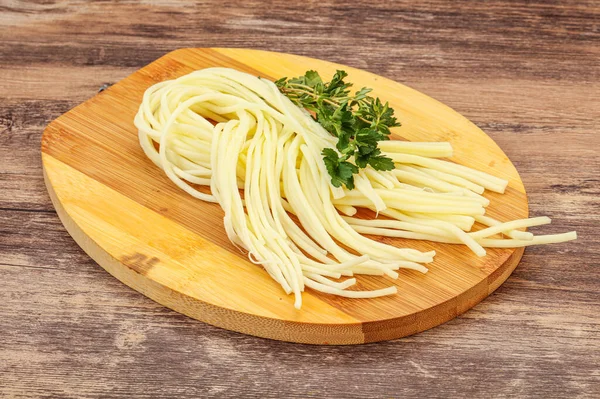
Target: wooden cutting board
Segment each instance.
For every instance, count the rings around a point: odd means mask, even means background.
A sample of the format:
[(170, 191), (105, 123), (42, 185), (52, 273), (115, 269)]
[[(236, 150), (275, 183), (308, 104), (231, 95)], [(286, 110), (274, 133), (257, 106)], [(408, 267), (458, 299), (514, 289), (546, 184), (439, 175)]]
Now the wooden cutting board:
[(503, 221), (529, 216), (525, 191), (515, 167), (493, 140), (460, 114), (426, 95), (382, 77), (360, 70), (319, 60), (294, 55), (243, 49), (180, 49), (166, 55), (56, 119), (45, 130), (42, 141), (42, 157), (47, 188), (60, 218), (77, 243), (99, 264), (118, 279), (152, 299), (181, 313), (219, 327), (267, 338), (314, 344), (354, 344), (398, 338), (434, 327), (468, 310), (490, 294), (512, 273), (523, 253), (523, 249), (489, 249), (486, 257), (478, 258), (463, 246), (398, 239), (381, 238), (385, 243), (427, 251), (434, 248), (438, 253), (427, 274), (402, 269), (398, 280), (381, 277), (362, 276), (358, 278), (360, 288), (381, 288), (396, 283), (398, 295), (372, 299), (352, 299), (336, 297), (306, 290), (302, 310), (293, 308), (293, 297), (286, 295), (261, 267), (253, 264), (228, 241), (222, 225), (222, 212), (218, 205), (197, 200), (180, 190), (147, 159), (139, 146), (133, 119), (145, 90), (154, 83), (178, 77), (197, 69), (215, 66), (229, 67), (272, 79), (302, 75), (307, 69), (315, 69), (328, 78), (337, 69), (345, 69), (356, 87), (374, 87), (374, 95), (390, 102), (403, 126), (394, 133), (410, 141), (450, 141), (455, 149), (454, 161), (510, 180), (505, 195), (485, 193), (492, 202), (486, 213)]

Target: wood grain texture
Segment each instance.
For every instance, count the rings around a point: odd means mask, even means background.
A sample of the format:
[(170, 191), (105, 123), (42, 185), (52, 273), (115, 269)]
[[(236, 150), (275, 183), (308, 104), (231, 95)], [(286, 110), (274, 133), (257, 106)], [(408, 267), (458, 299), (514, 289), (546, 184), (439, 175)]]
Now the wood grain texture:
[(253, 264), (229, 242), (222, 224), (223, 212), (217, 205), (196, 200), (178, 188), (142, 153), (133, 119), (145, 90), (155, 83), (182, 76), (192, 71), (215, 66), (232, 68), (265, 77), (302, 75), (309, 68), (330, 77), (337, 69), (344, 69), (357, 87), (369, 87), (402, 116), (402, 128), (392, 131), (408, 140), (449, 141), (455, 150), (451, 160), (507, 179), (509, 184), (504, 195), (485, 194), (492, 202), (485, 213), (501, 221), (526, 218), (528, 214), (527, 200), (521, 180), (509, 159), (487, 135), (461, 115), (424, 94), (379, 76), (358, 69), (295, 55), (244, 49), (180, 49), (169, 53), (51, 122), (42, 136), (42, 159), (46, 184), (58, 214), (67, 229), (82, 248), (105, 269), (131, 287), (177, 311), (217, 326), (262, 337), (310, 344), (354, 344), (398, 338), (436, 326), (468, 310), (500, 286), (515, 268), (523, 253), (523, 249), (488, 249), (487, 256), (479, 258), (462, 246), (380, 237), (375, 238), (401, 248), (413, 248), (424, 252), (435, 250), (437, 254), (426, 275), (403, 270), (399, 279), (391, 281), (382, 277), (360, 276), (357, 284), (360, 289), (376, 289), (395, 284), (400, 295), (364, 300), (343, 298), (319, 293), (309, 289), (304, 293), (302, 311), (293, 308), (293, 296), (286, 295), (263, 269)]
[[(267, 9), (256, 1), (196, 4), (173, 0), (137, 2), (27, 1), (0, 1), (0, 273), (0, 397), (39, 397), (84, 398), (107, 397), (362, 397), (597, 397), (599, 393), (600, 242), (596, 232), (600, 217), (600, 196), (597, 122), (600, 118), (598, 54), (600, 6), (594, 1), (394, 2), (308, 2), (301, 7), (277, 0)], [(528, 248), (518, 269), (495, 293), (467, 313), (435, 329), (399, 340), (355, 347), (315, 347), (265, 340), (217, 329), (172, 312), (124, 286), (98, 267), (69, 237), (54, 212), (43, 183), (38, 147), (45, 124), (93, 95), (102, 84), (115, 82), (176, 47), (248, 47), (301, 54), (359, 67), (409, 85), (453, 107), (488, 133), (513, 160), (527, 189), (532, 216), (549, 215), (555, 220), (544, 231), (578, 230), (581, 239), (570, 244)]]

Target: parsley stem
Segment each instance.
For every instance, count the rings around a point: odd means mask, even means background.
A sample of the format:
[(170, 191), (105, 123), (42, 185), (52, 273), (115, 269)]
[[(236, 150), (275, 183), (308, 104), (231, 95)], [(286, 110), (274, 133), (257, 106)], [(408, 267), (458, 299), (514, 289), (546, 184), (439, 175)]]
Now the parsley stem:
[[(318, 100), (319, 96), (313, 93), (306, 90), (281, 88), (281, 89), (284, 93), (286, 92), (290, 92), (297, 95), (296, 93), (301, 93), (312, 97)], [(338, 107), (341, 105), (341, 104), (328, 99), (324, 99), (323, 101), (333, 106)], [(303, 85), (295, 84), (290, 84), (290, 86), (301, 87), (308, 87)]]
[[(280, 90), (284, 93), (291, 93), (298, 97), (299, 97), (297, 93), (305, 94), (314, 98), (318, 100), (319, 96), (313, 93), (306, 90), (298, 89), (292, 89), (281, 87)], [(338, 107), (344, 103), (341, 102), (336, 102), (332, 100), (328, 99), (323, 99), (323, 103), (324, 102), (333, 106)], [(310, 89), (310, 87), (304, 85), (291, 83), (288, 85), (291, 86), (305, 88)], [(366, 123), (372, 124), (372, 122), (362, 117), (358, 116), (359, 119)], [(342, 99), (348, 100), (351, 97), (339, 97)], [(362, 101), (364, 100), (359, 100)]]

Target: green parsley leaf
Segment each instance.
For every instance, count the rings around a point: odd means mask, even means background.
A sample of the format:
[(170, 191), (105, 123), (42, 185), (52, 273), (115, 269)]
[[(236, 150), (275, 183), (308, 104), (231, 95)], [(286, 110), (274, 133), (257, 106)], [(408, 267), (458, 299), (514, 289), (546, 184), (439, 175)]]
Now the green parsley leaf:
[(377, 156), (373, 156), (368, 159), (368, 164), (377, 170), (387, 171), (392, 170), (394, 169), (394, 165), (393, 161), (389, 158), (384, 156), (379, 155)]
[(318, 84), (323, 84), (323, 82), (318, 72), (314, 71), (315, 70), (310, 70), (305, 73), (305, 84), (312, 87), (317, 85)]
[(330, 148), (325, 148), (322, 152), (324, 163), (331, 177), (331, 182), (333, 186), (338, 187), (344, 185), (349, 189), (354, 189), (354, 181), (353, 174), (358, 173), (358, 168), (350, 162), (345, 161), (343, 157), (339, 157), (338, 153), (334, 150)]
[(362, 168), (369, 166), (377, 170), (394, 170), (394, 162), (382, 154), (377, 143), (382, 140), (389, 140), (390, 128), (400, 126), (390, 105), (368, 95), (373, 89), (363, 88), (350, 95), (352, 84), (344, 81), (348, 74), (342, 70), (337, 70), (330, 82), (324, 82), (318, 72), (310, 70), (302, 76), (290, 79), (282, 78), (275, 82), (280, 91), (298, 106), (311, 111), (314, 119), (324, 127), (327, 131), (338, 139), (336, 146), (337, 151), (331, 148), (325, 148), (322, 152), (324, 162), (330, 176), (332, 185), (339, 188), (343, 185), (350, 189), (354, 188), (353, 176)]

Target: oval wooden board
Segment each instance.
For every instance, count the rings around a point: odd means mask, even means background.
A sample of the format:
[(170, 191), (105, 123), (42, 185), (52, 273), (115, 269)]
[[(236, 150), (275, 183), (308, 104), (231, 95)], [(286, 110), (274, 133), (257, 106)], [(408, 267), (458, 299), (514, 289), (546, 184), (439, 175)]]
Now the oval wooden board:
[(524, 249), (490, 249), (486, 257), (478, 258), (463, 246), (384, 238), (380, 240), (399, 246), (426, 250), (435, 249), (437, 254), (427, 274), (403, 270), (395, 281), (385, 277), (359, 277), (359, 288), (380, 288), (395, 283), (400, 291), (397, 295), (374, 299), (350, 299), (331, 296), (307, 290), (301, 311), (293, 308), (293, 296), (287, 296), (262, 268), (251, 263), (227, 241), (222, 224), (222, 211), (218, 206), (192, 198), (172, 184), (144, 155), (138, 144), (137, 132), (132, 122), (144, 91), (154, 83), (186, 74), (194, 70), (214, 66), (230, 67), (264, 77), (297, 76), (312, 68), (329, 78), (336, 69), (345, 69), (356, 87), (373, 87), (375, 95), (391, 103), (403, 125), (394, 132), (413, 141), (450, 141), (455, 149), (453, 161), (479, 169), (509, 180), (509, 187), (504, 195), (485, 193), (492, 202), (486, 213), (501, 220), (528, 217), (526, 194), (518, 174), (508, 158), (490, 138), (466, 118), (430, 97), (382, 77), (360, 70), (319, 60), (294, 55), (243, 49), (180, 49), (166, 55), (53, 121), (45, 130), (42, 141), (42, 157), (47, 188), (60, 218), (77, 243), (106, 270), (124, 283), (165, 306), (209, 324), (253, 335), (288, 341), (318, 344), (354, 344), (398, 338), (436, 326), (468, 310), (495, 290), (514, 271)]

